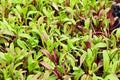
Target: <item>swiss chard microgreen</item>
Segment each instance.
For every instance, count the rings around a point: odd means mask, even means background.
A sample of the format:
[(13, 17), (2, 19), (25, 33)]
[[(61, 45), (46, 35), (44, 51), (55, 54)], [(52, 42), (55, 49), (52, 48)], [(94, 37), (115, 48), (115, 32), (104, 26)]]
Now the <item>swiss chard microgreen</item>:
[[(106, 0), (100, 1), (102, 0), (8, 0), (10, 1), (5, 0), (1, 0), (0, 3), (0, 80), (58, 80), (109, 80), (107, 79), (114, 80), (118, 80), (120, 73), (120, 58), (119, 60), (120, 47), (119, 42), (120, 44), (120, 29), (118, 28), (119, 24), (116, 28), (116, 22), (119, 22), (119, 18), (117, 18), (119, 12), (119, 8), (115, 8), (118, 4), (113, 5), (113, 1)], [(118, 0), (113, 0), (117, 3)], [(112, 10), (111, 8), (112, 5)]]

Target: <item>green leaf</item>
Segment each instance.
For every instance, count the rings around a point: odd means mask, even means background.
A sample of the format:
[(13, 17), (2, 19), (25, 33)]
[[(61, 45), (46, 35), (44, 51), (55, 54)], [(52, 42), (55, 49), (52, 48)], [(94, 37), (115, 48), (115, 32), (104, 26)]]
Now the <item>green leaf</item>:
[(38, 26), (39, 28), (42, 23), (43, 23), (45, 16), (43, 16), (39, 18), (38, 21)]
[(106, 76), (104, 80), (119, 80), (115, 74), (110, 74)]
[(76, 3), (77, 5), (78, 0), (70, 0), (70, 6), (72, 9), (75, 5)]
[(73, 66), (71, 67), (75, 67), (75, 64), (76, 60), (72, 54), (67, 54), (66, 56), (68, 61), (70, 61), (67, 63), (71, 63), (69, 64)]
[(68, 52), (68, 46), (62, 43), (60, 44), (66, 52), (67, 50)]
[(54, 12), (55, 11), (51, 11), (47, 9), (46, 8), (45, 6), (43, 9), (43, 12), (45, 15), (46, 16), (50, 18), (51, 18), (51, 17)]
[(105, 49), (103, 52), (103, 61), (104, 67), (103, 65), (104, 69), (104, 73), (107, 73), (109, 68), (110, 59), (109, 58), (108, 53)]
[(4, 57), (4, 53), (0, 52), (0, 59), (6, 60), (5, 55)]
[(95, 26), (97, 25), (97, 22), (95, 18), (93, 17), (92, 16), (92, 20)]
[(101, 43), (97, 43), (96, 46), (95, 44), (93, 48), (102, 48), (107, 47), (106, 43), (100, 42)]
[(69, 40), (71, 41), (69, 42), (74, 43), (80, 40), (80, 38), (74, 38)]
[(22, 9), (20, 5), (16, 5), (16, 8), (20, 14), (22, 13)]
[(30, 11), (27, 13), (27, 17), (29, 17), (29, 16), (37, 13), (39, 11)]
[(23, 62), (20, 62), (14, 65), (14, 69), (15, 71), (17, 67), (23, 64)]
[(35, 75), (29, 75), (27, 78), (27, 80), (31, 80), (34, 76)]
[(118, 38), (120, 38), (120, 28), (118, 28), (116, 32), (117, 39)]
[(65, 57), (67, 53), (63, 53), (65, 54), (60, 54), (59, 62), (62, 66), (62, 64), (65, 60)]
[(74, 72), (71, 74), (74, 75), (74, 80), (79, 80), (79, 79), (84, 73), (84, 72), (81, 68), (77, 67), (73, 67)]
[(14, 50), (14, 45), (13, 41), (10, 45), (10, 48), (13, 52)]
[(85, 53), (84, 52), (80, 58), (80, 66), (82, 66), (82, 63), (85, 61), (87, 54)]
[(26, 49), (26, 43), (23, 41), (19, 39), (18, 38), (17, 43), (21, 48)]
[(90, 20), (88, 17), (85, 21), (85, 28), (89, 29), (87, 28), (89, 28)]
[(89, 69), (89, 71), (92, 67), (92, 64), (94, 60), (94, 55), (93, 57), (91, 49), (88, 49), (87, 52), (86, 62)]
[(32, 57), (32, 56), (31, 54), (28, 58), (28, 69), (30, 72), (39, 67), (37, 61), (35, 61)]
[(117, 67), (120, 62), (120, 61), (117, 61), (113, 63), (111, 71), (112, 71), (112, 73), (116, 74), (117, 70)]
[(21, 49), (19, 47), (15, 47), (15, 51), (18, 55), (19, 54), (21, 53)]
[(5, 20), (7, 19), (3, 18), (3, 22), (5, 27), (10, 31), (11, 31), (11, 32), (15, 30), (9, 25), (9, 23)]
[(99, 68), (96, 63), (93, 63), (91, 72), (90, 73), (92, 74), (98, 70)]
[(89, 10), (89, 5), (88, 4), (89, 0), (82, 0), (82, 3), (85, 9), (88, 10)]
[(116, 48), (115, 48), (111, 50), (109, 54), (111, 60), (118, 52), (119, 50), (120, 52), (120, 49)]
[(116, 38), (114, 34), (111, 34), (111, 39), (110, 39), (112, 43), (114, 49), (115, 47), (116, 49), (117, 42)]
[(93, 75), (92, 80), (104, 80), (102, 77), (96, 76), (93, 72)]

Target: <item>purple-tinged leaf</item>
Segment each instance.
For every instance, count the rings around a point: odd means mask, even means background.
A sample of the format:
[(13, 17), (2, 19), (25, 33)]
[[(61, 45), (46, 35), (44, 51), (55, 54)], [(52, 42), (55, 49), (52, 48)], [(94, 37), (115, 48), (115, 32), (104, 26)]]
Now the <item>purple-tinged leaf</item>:
[(104, 13), (104, 9), (102, 9), (98, 12), (100, 13), (98, 15), (100, 19), (100, 16)]
[(62, 63), (62, 67), (64, 72), (65, 75), (67, 71), (65, 67), (64, 63)]
[(114, 24), (110, 29), (110, 31), (112, 31), (120, 26), (120, 24), (119, 19), (117, 22), (116, 20)]
[(112, 15), (112, 10), (110, 10), (107, 14), (107, 16), (110, 20), (110, 26), (111, 28), (114, 23), (114, 17)]
[(61, 76), (57, 69), (57, 67), (55, 67), (53, 73), (59, 78), (57, 79), (61, 79)]
[(94, 10), (89, 10), (93, 13), (96, 14), (98, 13)]
[(113, 0), (117, 3), (120, 3), (120, 0)]
[(70, 0), (65, 0), (65, 6), (69, 6), (70, 4)]
[(91, 22), (91, 26), (94, 34), (96, 32), (94, 28), (95, 27)]
[(80, 19), (84, 21), (86, 20), (86, 17), (79, 16)]
[(66, 75), (64, 80), (70, 80), (70, 76), (68, 75)]
[(98, 63), (98, 67), (102, 67), (103, 65), (103, 60), (101, 59)]
[(117, 77), (120, 78), (120, 73), (119, 74), (118, 72)]
[(54, 58), (47, 50), (43, 49), (39, 50), (43, 53), (54, 63)]
[(81, 26), (84, 26), (84, 21), (81, 21), (76, 23), (76, 27), (81, 31), (82, 35), (84, 35), (83, 27)]
[(89, 41), (86, 41), (85, 44), (87, 49), (91, 48), (91, 45)]
[(84, 74), (81, 78), (81, 80), (91, 80), (91, 76), (90, 75)]
[(48, 69), (52, 69), (52, 67), (48, 64), (46, 62), (43, 61), (39, 63), (44, 66), (44, 67)]
[(56, 64), (57, 66), (58, 64), (58, 58), (56, 53), (56, 49), (54, 49), (54, 60)]
[(75, 30), (75, 26), (74, 24), (71, 28), (71, 36), (74, 32)]
[[(58, 70), (57, 71), (57, 67), (55, 67), (53, 71), (54, 75), (55, 75), (59, 78), (57, 79), (61, 79), (61, 76)], [(46, 68), (50, 70), (51, 69), (53, 69), (50, 65), (43, 61), (39, 63), (44, 66)]]
[(42, 36), (45, 42), (48, 40), (48, 36), (46, 32), (44, 32), (46, 31), (42, 32)]

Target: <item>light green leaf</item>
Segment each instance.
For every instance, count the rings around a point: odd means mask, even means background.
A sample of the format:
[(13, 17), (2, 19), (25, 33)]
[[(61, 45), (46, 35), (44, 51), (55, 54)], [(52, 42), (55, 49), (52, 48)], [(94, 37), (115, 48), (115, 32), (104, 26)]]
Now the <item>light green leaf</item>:
[(10, 45), (10, 48), (13, 52), (14, 50), (14, 45), (13, 41)]
[(17, 5), (16, 8), (20, 14), (22, 13), (22, 9), (20, 5)]
[(93, 17), (92, 16), (92, 20), (95, 26), (97, 25), (97, 22), (95, 18)]
[(111, 71), (112, 71), (112, 73), (116, 74), (117, 67), (120, 62), (120, 61), (117, 61), (113, 63)]
[(108, 72), (110, 59), (109, 58), (108, 53), (105, 49), (103, 52), (103, 59), (104, 69), (104, 73)]
[(29, 16), (37, 13), (39, 11), (30, 11), (27, 13), (27, 17), (29, 17)]
[(79, 0), (70, 0), (70, 7), (73, 8), (77, 2)]
[(18, 38), (17, 43), (21, 48), (26, 49), (26, 43), (23, 41), (19, 39)]
[(89, 28), (90, 20), (88, 17), (85, 21), (85, 28)]
[(117, 38), (120, 38), (120, 28), (118, 28), (116, 34)]
[(87, 54), (85, 53), (84, 52), (80, 58), (80, 66), (82, 66), (82, 63), (85, 61)]
[(75, 64), (76, 60), (73, 55), (69, 54), (66, 55), (68, 56), (66, 56), (68, 60), (72, 66), (73, 67), (75, 67)]
[(0, 52), (0, 58), (4, 60), (6, 60), (6, 57), (5, 59), (4, 53)]
[(94, 48), (102, 48), (107, 47), (106, 43), (100, 42), (101, 43), (97, 43), (95, 46), (94, 44)]
[(106, 76), (104, 80), (119, 80), (115, 74), (110, 74)]
[(34, 76), (35, 75), (29, 75), (27, 78), (27, 80), (31, 80)]
[(70, 39), (71, 44), (72, 43), (76, 43), (75, 42), (80, 40), (80, 38), (72, 38), (74, 39)]
[(9, 23), (5, 20), (7, 19), (3, 18), (3, 22), (5, 27), (7, 27), (8, 30), (12, 32), (13, 31), (15, 30), (9, 25)]
[(91, 49), (88, 49), (87, 52), (86, 62), (89, 69), (89, 71), (92, 67), (92, 64), (94, 60), (94, 55), (93, 57)]
[(29, 39), (32, 37), (28, 34), (24, 33), (20, 33), (19, 36), (20, 37), (21, 37)]

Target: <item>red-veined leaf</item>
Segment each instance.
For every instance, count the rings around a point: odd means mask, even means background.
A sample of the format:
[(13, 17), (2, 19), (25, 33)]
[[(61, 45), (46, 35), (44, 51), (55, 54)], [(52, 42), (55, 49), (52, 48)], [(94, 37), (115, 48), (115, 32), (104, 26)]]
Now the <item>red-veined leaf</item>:
[(55, 67), (53, 73), (59, 78), (57, 79), (61, 79), (61, 74), (58, 72), (57, 67)]
[(39, 50), (46, 55), (52, 62), (54, 62), (54, 58), (47, 50), (43, 49)]

